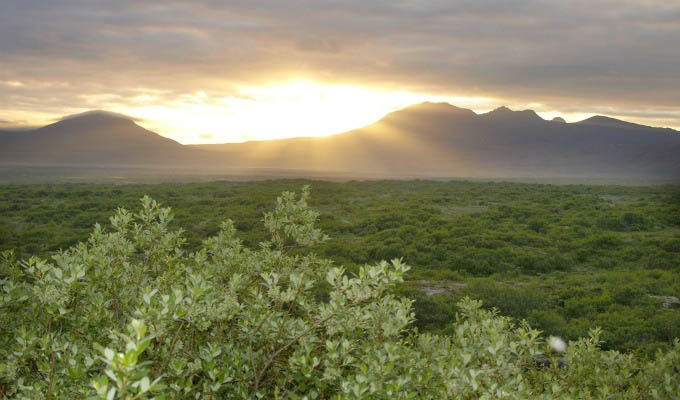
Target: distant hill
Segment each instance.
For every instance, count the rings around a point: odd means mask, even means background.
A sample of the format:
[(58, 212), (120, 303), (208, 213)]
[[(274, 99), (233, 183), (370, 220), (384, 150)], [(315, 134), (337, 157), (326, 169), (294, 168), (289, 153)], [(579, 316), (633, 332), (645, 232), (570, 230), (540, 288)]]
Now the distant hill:
[(590, 177), (680, 178), (680, 133), (670, 129), (654, 128), (599, 116), (575, 123), (566, 123), (562, 120), (545, 121), (532, 110), (515, 111), (502, 107), (485, 114), (480, 114), (445, 103), (422, 103), (391, 113), (376, 123), (353, 131), (324, 138), (309, 138), (213, 145), (198, 145), (193, 147), (219, 152), (243, 165), (277, 168), (324, 169), (348, 171), (367, 171), (389, 175), (463, 176), (468, 177), (536, 177), (559, 176)]
[(560, 119), (544, 120), (532, 110), (512, 111), (505, 106), (481, 115), (446, 103), (422, 103), (391, 113), (376, 123), (348, 132), (323, 138), (305, 138), (204, 145), (183, 145), (142, 128), (126, 117), (103, 112), (85, 113), (35, 130), (0, 133), (0, 164), (25, 165), (83, 165), (187, 169), (216, 173), (248, 169), (270, 169), (296, 171), (302, 177), (308, 172), (393, 177), (578, 177), (656, 179), (680, 179), (680, 133), (674, 130), (648, 127), (598, 115), (576, 123), (567, 123)]
[(179, 143), (138, 126), (130, 118), (117, 114), (101, 111), (93, 111), (67, 117), (55, 123), (37, 129), (20, 131), (0, 132), (0, 162), (4, 164), (57, 165), (80, 165), (140, 167), (166, 164), (179, 161), (191, 161), (194, 152)]

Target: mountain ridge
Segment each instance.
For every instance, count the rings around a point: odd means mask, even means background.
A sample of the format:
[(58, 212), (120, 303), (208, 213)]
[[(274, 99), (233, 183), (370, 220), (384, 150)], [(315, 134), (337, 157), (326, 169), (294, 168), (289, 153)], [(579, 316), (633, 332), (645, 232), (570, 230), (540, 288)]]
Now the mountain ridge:
[(118, 120), (125, 120), (135, 122), (139, 120), (135, 118), (124, 114), (103, 110), (90, 110), (81, 113), (73, 114), (65, 116), (61, 118), (57, 121), (55, 123), (74, 119), (87, 118), (105, 119)]
[(576, 176), (665, 177), (680, 178), (680, 163), (675, 155), (680, 153), (680, 133), (671, 129), (649, 127), (602, 116), (595, 116), (574, 123), (543, 119), (533, 110), (514, 111), (504, 106), (482, 114), (446, 103), (424, 102), (390, 113), (375, 123), (343, 133), (325, 137), (303, 137), (263, 141), (196, 145), (184, 145), (142, 128), (130, 117), (103, 111), (94, 111), (67, 117), (49, 125), (29, 131), (0, 133), (0, 164), (25, 165), (40, 164), (92, 166), (128, 166), (189, 169), (199, 171), (222, 172), (240, 168), (288, 169), (303, 171), (342, 171), (350, 173), (376, 173), (391, 177), (410, 176), (457, 177)]

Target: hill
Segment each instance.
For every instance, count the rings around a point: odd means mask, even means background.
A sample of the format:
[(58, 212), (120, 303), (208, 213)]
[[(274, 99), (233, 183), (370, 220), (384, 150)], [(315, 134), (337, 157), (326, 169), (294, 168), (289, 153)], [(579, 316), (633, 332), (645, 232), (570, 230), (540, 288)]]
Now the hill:
[(558, 118), (548, 122), (531, 110), (515, 111), (502, 107), (484, 114), (442, 103), (422, 103), (389, 114), (376, 123), (348, 132), (328, 137), (304, 138), (203, 145), (183, 145), (140, 127), (128, 118), (104, 112), (85, 113), (35, 130), (0, 134), (0, 164), (27, 165), (81, 165), (117, 167), (148, 167), (193, 170), (202, 173), (224, 173), (257, 169), (290, 171), (301, 176), (322, 173), (357, 176), (404, 177), (565, 177), (631, 179), (680, 179), (680, 135), (677, 131), (640, 125), (598, 115), (576, 123), (566, 123)]
[(680, 162), (676, 156), (680, 150), (680, 135), (677, 131), (644, 126), (599, 116), (576, 123), (565, 123), (559, 120), (545, 121), (532, 110), (515, 111), (502, 107), (482, 115), (444, 103), (422, 103), (390, 114), (374, 124), (346, 133), (324, 138), (306, 138), (218, 145), (198, 145), (200, 149), (218, 151), (239, 163), (274, 168), (326, 169), (370, 172), (395, 176), (421, 175), (430, 176), (504, 177), (560, 176), (605, 177), (680, 177)]
[(12, 132), (0, 132), (0, 158), (2, 164), (37, 165), (57, 165), (119, 167), (136, 167), (165, 166), (178, 161), (190, 161), (197, 151), (189, 149), (177, 142), (140, 127), (130, 118), (117, 114), (101, 111), (93, 111), (64, 118), (57, 122), (37, 129)]

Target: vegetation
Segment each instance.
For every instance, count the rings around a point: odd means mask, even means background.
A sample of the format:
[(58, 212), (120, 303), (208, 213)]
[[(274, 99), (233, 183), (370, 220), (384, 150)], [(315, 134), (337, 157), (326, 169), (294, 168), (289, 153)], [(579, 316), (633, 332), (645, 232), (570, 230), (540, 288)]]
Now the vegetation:
[(354, 274), (309, 251), (322, 246), (329, 239), (314, 225), (318, 214), (307, 206), (307, 190), (298, 198), (288, 191), (279, 198), (274, 209), (263, 214), (267, 239), (252, 249), (237, 238), (233, 221), (223, 222), (216, 234), (189, 251), (181, 230), (173, 229), (171, 211), (145, 196), (138, 214), (119, 209), (106, 229), (96, 225), (88, 240), (53, 256), (51, 261), (35, 257), (18, 262), (11, 251), (4, 251), (0, 269), (0, 395), (15, 398), (99, 398), (103, 399), (184, 398), (383, 398), (387, 399), (492, 398), (670, 398), (680, 392), (677, 366), (680, 361), (680, 342), (651, 362), (614, 351), (599, 350), (601, 331), (593, 328), (587, 338), (571, 342), (563, 354), (549, 348), (538, 331), (481, 308), (481, 302), (463, 298), (458, 304), (459, 316), (445, 325), (450, 335), (419, 334), (413, 327), (414, 315), (411, 301), (389, 293), (409, 269), (400, 259), (359, 267)]
[[(401, 258), (413, 268), (390, 292), (414, 300), (415, 324), (421, 331), (448, 334), (459, 310), (455, 304), (466, 297), (482, 300), (487, 308), (495, 307), (518, 323), (523, 318), (545, 333), (573, 340), (587, 335), (591, 327), (602, 327), (602, 347), (653, 359), (657, 350), (669, 351), (675, 338), (680, 336), (680, 311), (671, 304), (664, 308), (664, 296), (680, 297), (680, 188), (673, 186), (639, 187), (526, 184), (522, 183), (407, 181), (380, 181), (335, 183), (315, 181), (310, 206), (321, 214), (317, 225), (333, 239), (313, 246), (310, 250), (357, 273), (360, 266), (380, 259)], [(245, 246), (254, 247), (269, 237), (261, 222), (263, 213), (272, 209), (270, 200), (283, 191), (296, 189), (309, 182), (290, 180), (250, 182), (180, 183), (149, 185), (0, 185), (0, 249), (14, 249), (17, 260), (36, 255), (46, 257), (86, 239), (94, 223), (104, 224), (118, 205), (134, 210), (140, 198), (147, 194), (176, 210), (170, 228), (186, 228), (185, 251), (199, 251), (203, 240), (220, 232), (219, 221), (232, 218)]]

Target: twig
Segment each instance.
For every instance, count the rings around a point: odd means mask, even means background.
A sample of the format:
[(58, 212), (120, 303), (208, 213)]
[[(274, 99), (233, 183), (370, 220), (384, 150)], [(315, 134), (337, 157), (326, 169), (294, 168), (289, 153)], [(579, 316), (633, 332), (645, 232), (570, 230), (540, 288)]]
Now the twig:
[(46, 395), (47, 400), (48, 399), (52, 399), (52, 395), (54, 380), (54, 375), (55, 365), (54, 352), (53, 349), (50, 355), (50, 367), (49, 382), (48, 391)]
[(260, 372), (256, 374), (254, 388), (253, 393), (257, 393), (261, 379), (264, 375), (267, 370), (271, 365), (279, 354), (295, 343), (301, 338), (310, 332), (315, 329), (320, 325), (326, 322), (336, 315), (333, 313), (318, 321), (307, 329), (299, 334), (291, 340), (285, 345), (272, 354)]
[(157, 371), (156, 377), (160, 376), (165, 369), (169, 363), (172, 357), (173, 352), (180, 333), (186, 321), (182, 321), (181, 325), (180, 326), (175, 333), (175, 334), (172, 340), (168, 355), (164, 363), (161, 368)]
[(281, 323), (278, 330), (276, 339), (274, 340), (274, 344), (276, 344), (280, 338), (284, 326), (286, 321), (286, 319), (290, 314), (295, 303), (301, 291), (303, 284), (303, 279), (306, 272), (307, 271), (303, 271), (301, 276), (300, 283), (298, 287), (295, 295), (289, 307), (284, 316), (284, 320)]

